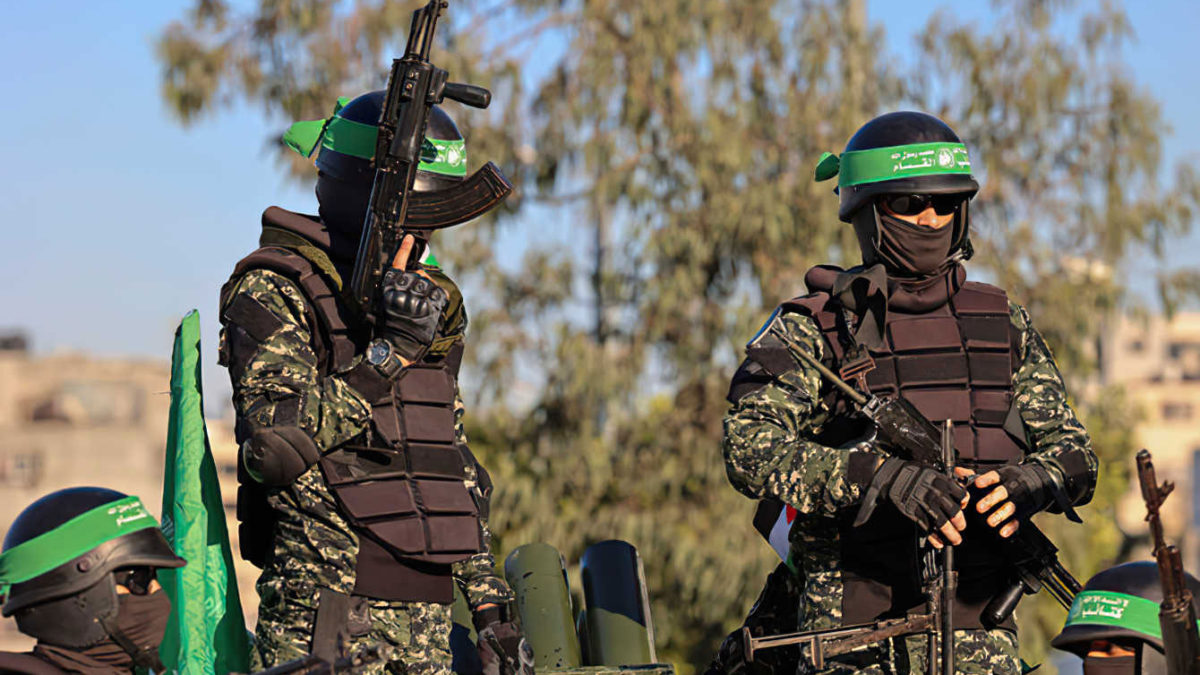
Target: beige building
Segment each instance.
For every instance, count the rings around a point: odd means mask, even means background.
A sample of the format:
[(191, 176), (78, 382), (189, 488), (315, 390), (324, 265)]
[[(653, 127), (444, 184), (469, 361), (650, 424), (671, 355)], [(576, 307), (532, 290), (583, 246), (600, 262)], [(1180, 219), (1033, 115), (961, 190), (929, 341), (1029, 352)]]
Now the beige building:
[[(1168, 535), (1181, 543), (1185, 553), (1185, 566), (1192, 571), (1200, 568), (1200, 531), (1196, 527), (1195, 513), (1200, 507), (1195, 497), (1196, 472), (1200, 470), (1200, 313), (1182, 313), (1169, 322), (1159, 316), (1122, 318), (1101, 345), (1102, 377), (1104, 384), (1122, 384), (1132, 401), (1141, 407), (1143, 421), (1137, 432), (1138, 448), (1131, 448), (1131, 455), (1143, 446), (1152, 452), (1159, 481), (1170, 480), (1176, 484), (1175, 492), (1168, 498), (1164, 518)], [(1146, 532), (1144, 505), (1136, 481), (1119, 510), (1119, 524), (1126, 533), (1141, 534)]]
[[(6, 532), (19, 512), (42, 495), (70, 486), (100, 486), (138, 495), (155, 515), (160, 516), (164, 457), (169, 403), (169, 363), (164, 360), (100, 359), (79, 354), (30, 355), (22, 335), (0, 336), (0, 533)], [(210, 421), (208, 426), (213, 451), (222, 480), (222, 494), (236, 554), (235, 488), (236, 450), (229, 422)], [(239, 582), (244, 609), (251, 629), (258, 602), (252, 587), (257, 571), (237, 558)], [(0, 650), (28, 647), (33, 642), (18, 633), (12, 619), (0, 619)]]

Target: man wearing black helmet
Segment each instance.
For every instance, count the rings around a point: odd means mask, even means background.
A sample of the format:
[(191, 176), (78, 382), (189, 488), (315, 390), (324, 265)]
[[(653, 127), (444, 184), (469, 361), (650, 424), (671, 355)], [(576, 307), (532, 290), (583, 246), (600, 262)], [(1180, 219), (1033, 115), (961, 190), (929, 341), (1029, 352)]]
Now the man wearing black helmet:
[[(332, 659), (344, 648), (376, 647), (382, 660), (368, 669), (410, 673), (449, 673), (450, 608), (455, 582), (463, 591), (490, 651), (519, 650), (523, 642), (507, 614), (512, 592), (494, 572), (486, 519), (492, 484), (466, 445), (457, 379), (467, 321), (460, 292), (428, 253), (428, 232), (406, 237), (381, 290), (373, 341), (359, 308), (347, 293), (372, 187), (374, 150), (384, 91), (340, 101), (334, 115), (316, 126), (319, 216), (306, 216), (271, 206), (264, 214), (260, 248), (239, 263), (221, 295), (222, 359), (231, 376), (241, 455), (239, 501), (241, 554), (262, 569), (256, 645), (264, 667), (312, 653)], [(435, 106), (431, 112), (413, 197), (453, 205), (457, 186), (468, 184), (464, 140), (447, 113)], [(306, 155), (316, 148), (292, 145)]]
[[(1168, 669), (1159, 617), (1163, 595), (1158, 566), (1150, 560), (1121, 564), (1098, 573), (1089, 580), (1076, 598), (1062, 630), (1051, 642), (1051, 646), (1073, 653), (1082, 658), (1084, 675), (1167, 675)], [(1186, 585), (1194, 600), (1200, 596), (1200, 581), (1185, 572)]]
[[(956, 658), (958, 672), (1019, 673), (1015, 627), (1010, 618), (1000, 626), (982, 626), (981, 610), (1008, 583), (1011, 573), (996, 554), (996, 537), (1010, 537), (1023, 519), (1041, 510), (1067, 511), (1090, 500), (1098, 468), (1087, 434), (1068, 405), (1061, 376), (1027, 312), (997, 287), (967, 281), (963, 262), (970, 257), (969, 204), (977, 189), (966, 147), (945, 123), (924, 113), (902, 112), (880, 116), (860, 128), (839, 158), (827, 152), (817, 166), (818, 181), (838, 176), (839, 218), (855, 227), (864, 263), (848, 270), (822, 264), (805, 274), (809, 293), (783, 303), (748, 344), (746, 358), (732, 381), (723, 446), (731, 484), (749, 497), (787, 506), (793, 522), (787, 535), (788, 563), (800, 579), (797, 588), (798, 630), (828, 629), (904, 615), (923, 606), (921, 558), (925, 547), (957, 546)], [(890, 455), (845, 397), (795, 354), (803, 352), (820, 360), (864, 392), (905, 398), (932, 421), (952, 420), (961, 476), (973, 472), (977, 499), (968, 507), (968, 489), (931, 469)], [(924, 659), (924, 638), (909, 636), (829, 660), (827, 672), (919, 670)], [(964, 507), (979, 515), (967, 530)], [(735, 659), (737, 650), (723, 650), (720, 658)]]
[(21, 512), (5, 537), (0, 562), (0, 596), (4, 596), (3, 616), (13, 616), (21, 632), (39, 640), (31, 654), (0, 653), (0, 672), (35, 673), (133, 673), (135, 666), (163, 671), (157, 653), (170, 613), (171, 603), (155, 579), (155, 569), (182, 567), (186, 562), (173, 554), (157, 523), (137, 498), (103, 488), (82, 487), (61, 490), (43, 497)]

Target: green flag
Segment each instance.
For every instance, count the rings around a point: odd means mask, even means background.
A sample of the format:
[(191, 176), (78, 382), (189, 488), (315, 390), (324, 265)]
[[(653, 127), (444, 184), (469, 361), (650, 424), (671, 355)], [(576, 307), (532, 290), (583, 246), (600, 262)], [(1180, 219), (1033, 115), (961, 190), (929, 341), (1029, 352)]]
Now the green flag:
[(159, 571), (158, 578), (172, 602), (172, 614), (159, 652), (167, 670), (193, 675), (249, 672), (250, 645), (243, 619), (217, 473), (209, 445), (203, 414), (200, 363), (199, 317), (194, 310), (185, 316), (176, 332), (172, 361), (170, 410), (164, 476), (162, 528), (175, 553), (188, 561), (185, 568)]

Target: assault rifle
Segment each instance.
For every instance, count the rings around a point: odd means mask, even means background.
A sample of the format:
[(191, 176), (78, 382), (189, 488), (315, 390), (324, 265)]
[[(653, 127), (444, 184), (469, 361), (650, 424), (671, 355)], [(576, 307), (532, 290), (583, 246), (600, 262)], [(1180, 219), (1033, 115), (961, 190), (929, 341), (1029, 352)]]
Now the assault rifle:
[[(795, 645), (807, 648), (807, 657), (815, 669), (822, 670), (826, 659), (847, 653), (856, 648), (877, 643), (890, 638), (923, 633), (927, 633), (927, 675), (955, 675), (955, 661), (953, 643), (953, 606), (957, 583), (957, 573), (953, 568), (953, 546), (946, 545), (941, 549), (940, 566), (932, 550), (926, 549), (925, 590), (927, 601), (927, 612), (835, 629), (807, 631), (760, 637), (753, 636), (749, 627), (742, 628), (743, 653), (748, 664), (754, 662), (756, 652), (766, 649)], [(941, 461), (949, 475), (953, 476), (954, 454), (951, 422), (947, 420), (941, 432)]]
[[(985, 607), (982, 618), (985, 625), (999, 625), (1011, 615), (1023, 594), (1034, 594), (1045, 588), (1067, 611), (1082, 586), (1058, 560), (1056, 546), (1030, 521), (1023, 521), (1015, 534), (1007, 538), (995, 537), (999, 552), (1015, 573), (1012, 583)], [(845, 393), (875, 425), (877, 436), (884, 446), (901, 458), (918, 462), (945, 472), (948, 466), (942, 455), (938, 429), (904, 398), (886, 398), (861, 394), (808, 353), (795, 352), (809, 365), (815, 368), (825, 379)], [(868, 506), (858, 514), (854, 525), (861, 525), (871, 514), (872, 507)]]
[(1161, 505), (1174, 488), (1174, 484), (1167, 480), (1160, 486), (1157, 481), (1150, 452), (1143, 448), (1136, 457), (1138, 475), (1154, 545), (1153, 551), (1158, 565), (1163, 595), (1159, 613), (1159, 619), (1167, 662), (1169, 675), (1200, 675), (1200, 638), (1197, 631), (1197, 618), (1191, 593), (1187, 586), (1182, 565), (1180, 552), (1175, 545), (1167, 545), (1164, 539), (1160, 511)]
[[(483, 87), (447, 81), (448, 72), (431, 64), (429, 58), (438, 17), (448, 5), (447, 0), (431, 0), (427, 5), (415, 11), (404, 56), (393, 61), (378, 129), (374, 158), (375, 176), (361, 239), (350, 284), (350, 294), (369, 315), (382, 276), (390, 265), (404, 236), (415, 231), (418, 239), (424, 240), (424, 231), (449, 227), (477, 217), (501, 202), (513, 188), (493, 163), (489, 163), (453, 188), (413, 195), (413, 187), (424, 145), (426, 128), (432, 107), (447, 98), (482, 110), (490, 104), (491, 93)], [(414, 263), (420, 256), (414, 254), (410, 259)]]

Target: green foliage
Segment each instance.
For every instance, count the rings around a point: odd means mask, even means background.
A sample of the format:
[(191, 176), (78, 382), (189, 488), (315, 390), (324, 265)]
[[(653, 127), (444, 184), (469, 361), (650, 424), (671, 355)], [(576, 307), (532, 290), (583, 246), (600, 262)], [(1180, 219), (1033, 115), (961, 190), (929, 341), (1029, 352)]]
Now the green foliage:
[[(1155, 101), (1135, 86), (1114, 55), (1130, 34), (1126, 18), (1114, 7), (1078, 17), (1062, 4), (1033, 0), (1003, 3), (1001, 21), (983, 28), (957, 24), (949, 15), (932, 18), (910, 66), (884, 51), (883, 30), (867, 23), (864, 0), (500, 0), (454, 0), (433, 57), (454, 79), (490, 86), (496, 103), (485, 113), (454, 108), (475, 164), (496, 160), (514, 180), (518, 193), (500, 217), (439, 235), (437, 254), (466, 289), (474, 325), (466, 381), (468, 434), (498, 484), (492, 519), (499, 553), (536, 539), (553, 544), (572, 560), (592, 541), (622, 537), (638, 546), (645, 560), (661, 654), (685, 671), (706, 664), (721, 636), (739, 622), (774, 561), (749, 524), (752, 506), (727, 484), (719, 449), (725, 390), (744, 341), (778, 301), (803, 291), (802, 273), (815, 262), (856, 263), (859, 251), (850, 229), (836, 221), (836, 198), (811, 179), (815, 160), (825, 150), (839, 151), (856, 128), (875, 114), (907, 104), (939, 113), (966, 139), (985, 185), (973, 207), (977, 256), (972, 275), (992, 278), (1027, 306), (1073, 382), (1095, 371), (1094, 345), (1106, 316), (1127, 302), (1122, 275), (1132, 256), (1159, 256), (1195, 216), (1200, 189), (1194, 168), (1180, 167), (1169, 189), (1159, 184), (1162, 123)], [(184, 124), (239, 97), (292, 120), (327, 116), (336, 97), (383, 86), (390, 58), (400, 53), (414, 3), (262, 0), (243, 15), (219, 0), (198, 0), (187, 17), (165, 29), (158, 42), (165, 98)], [(1127, 480), (1132, 414), (1117, 392), (1102, 391), (1078, 401), (1104, 464), (1102, 483), (1085, 519), (1110, 523), (1114, 501)], [(1066, 527), (1055, 517), (1045, 523), (1082, 577), (1117, 555), (1116, 530)], [(1022, 608), (1023, 639), (1031, 654), (1041, 654), (1063, 615), (1040, 601)], [(1164, 296), (1174, 303), (1200, 287), (1192, 274), (1163, 274)], [(280, 151), (295, 176), (312, 176), (311, 166)], [(1051, 29), (1065, 21), (1078, 24), (1077, 35)], [(513, 240), (527, 242), (516, 260)]]

